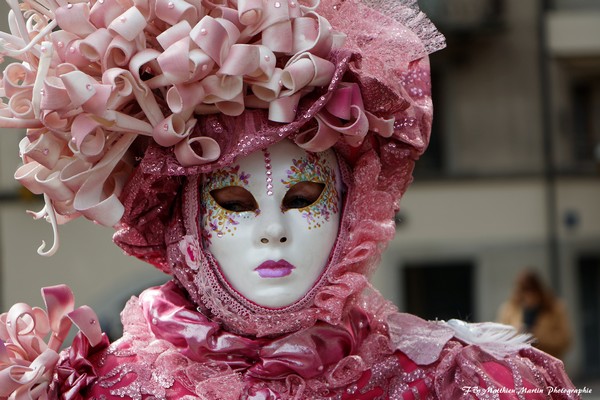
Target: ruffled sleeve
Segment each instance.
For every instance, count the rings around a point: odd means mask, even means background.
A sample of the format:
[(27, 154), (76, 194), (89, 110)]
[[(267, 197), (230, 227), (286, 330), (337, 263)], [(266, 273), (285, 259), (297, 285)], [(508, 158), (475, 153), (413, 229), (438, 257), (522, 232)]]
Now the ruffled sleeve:
[(570, 399), (580, 399), (579, 390), (575, 388), (567, 376), (561, 361), (530, 346), (522, 349), (517, 354), (508, 354), (501, 358), (493, 356), (477, 345), (464, 344), (452, 339), (446, 346), (439, 363), (434, 373), (434, 387), (437, 397), (441, 399), (476, 399), (480, 398), (504, 400)]
[(469, 324), (459, 320), (429, 322), (412, 315), (394, 313), (387, 318), (391, 344), (397, 352), (402, 370), (408, 376), (415, 376), (409, 380), (408, 397), (403, 394), (403, 398), (411, 398), (414, 391), (433, 394), (435, 399), (492, 399), (497, 400), (580, 399), (582, 390), (575, 388), (566, 374), (561, 361), (531, 346), (529, 336), (519, 334), (510, 326), (492, 323)]

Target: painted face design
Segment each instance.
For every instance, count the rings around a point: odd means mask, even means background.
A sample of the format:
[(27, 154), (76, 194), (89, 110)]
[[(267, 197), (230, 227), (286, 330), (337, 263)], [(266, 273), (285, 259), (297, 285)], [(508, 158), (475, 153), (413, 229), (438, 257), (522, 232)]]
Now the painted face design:
[(338, 213), (338, 201), (339, 195), (336, 186), (336, 175), (332, 169), (328, 167), (324, 158), (317, 154), (311, 153), (307, 153), (307, 155), (299, 159), (292, 159), (293, 165), (286, 171), (287, 179), (283, 179), (282, 182), (288, 190), (300, 182), (320, 182), (324, 183), (324, 187), (319, 199), (310, 205), (298, 209), (308, 224), (308, 229), (318, 228), (323, 223), (329, 220), (332, 214)]
[(341, 202), (341, 180), (336, 158), (332, 151), (315, 154), (307, 153), (286, 139), (262, 152), (256, 152), (242, 159), (233, 167), (221, 169), (205, 176), (201, 197), (203, 211), (199, 225), (203, 231), (205, 248), (214, 255), (224, 278), (232, 289), (255, 304), (270, 308), (282, 308), (293, 304), (304, 297), (321, 277), (337, 237), (339, 226)]
[[(248, 181), (250, 175), (240, 170), (240, 166), (236, 165), (232, 167), (228, 167), (215, 171), (209, 175), (205, 181), (205, 189), (202, 193), (202, 202), (205, 206), (205, 217), (207, 226), (203, 235), (205, 240), (210, 241), (213, 236), (220, 237), (226, 234), (234, 234), (240, 219), (248, 216), (247, 214), (239, 212), (233, 212), (218, 205), (210, 194), (213, 190), (231, 186), (242, 187), (248, 186)], [(257, 209), (253, 211), (258, 214), (261, 211)]]

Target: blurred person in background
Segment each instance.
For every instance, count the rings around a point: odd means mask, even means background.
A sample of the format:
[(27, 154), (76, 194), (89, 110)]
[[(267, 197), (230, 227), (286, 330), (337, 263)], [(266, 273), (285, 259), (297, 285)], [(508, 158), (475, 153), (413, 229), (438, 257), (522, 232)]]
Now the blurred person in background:
[(560, 301), (544, 283), (537, 272), (527, 268), (516, 279), (512, 295), (499, 309), (498, 318), (499, 322), (510, 325), (525, 333), (530, 333), (534, 338), (534, 346), (558, 358), (562, 358), (571, 343), (571, 332), (569, 322), (564, 304)]

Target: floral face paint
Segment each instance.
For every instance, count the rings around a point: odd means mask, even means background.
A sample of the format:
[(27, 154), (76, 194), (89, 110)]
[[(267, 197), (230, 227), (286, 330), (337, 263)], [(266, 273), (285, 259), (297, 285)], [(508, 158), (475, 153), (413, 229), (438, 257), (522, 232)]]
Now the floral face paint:
[[(233, 235), (240, 220), (249, 215), (243, 215), (246, 213), (235, 212), (222, 207), (216, 202), (211, 194), (211, 191), (231, 186), (244, 187), (248, 186), (248, 182), (250, 175), (241, 170), (238, 164), (233, 166), (220, 169), (208, 174), (205, 179), (201, 199), (204, 209), (205, 226), (203, 230), (203, 235), (205, 240), (210, 241), (214, 235), (221, 237), (225, 235)], [(253, 212), (258, 213), (261, 211), (257, 209)]]
[(271, 308), (279, 308), (291, 305), (303, 298), (319, 280), (325, 268), (338, 234), (340, 215), (341, 178), (334, 151), (315, 154), (308, 153), (286, 139), (264, 151), (256, 152), (240, 160), (236, 166), (216, 171), (206, 178), (201, 197), (203, 213), (199, 226), (211, 240), (204, 242), (205, 247), (217, 260), (222, 278), (231, 290), (260, 306)]
[(309, 153), (304, 157), (292, 160), (293, 164), (286, 170), (287, 178), (280, 181), (289, 189), (299, 182), (314, 182), (321, 183), (325, 185), (321, 194), (318, 200), (311, 204), (298, 210), (306, 221), (309, 229), (319, 228), (324, 222), (329, 221), (332, 214), (338, 213), (338, 209), (339, 195), (336, 186), (336, 181), (337, 177), (333, 170), (328, 166), (326, 160), (322, 155), (313, 153)]

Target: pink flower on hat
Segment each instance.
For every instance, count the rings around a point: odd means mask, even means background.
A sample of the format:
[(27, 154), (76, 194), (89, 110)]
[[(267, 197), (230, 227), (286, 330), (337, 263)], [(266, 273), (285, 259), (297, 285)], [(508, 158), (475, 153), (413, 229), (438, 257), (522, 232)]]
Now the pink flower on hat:
[(200, 266), (200, 246), (197, 238), (191, 235), (186, 235), (179, 243), (179, 248), (185, 258), (186, 263), (190, 268), (194, 270), (198, 270)]

